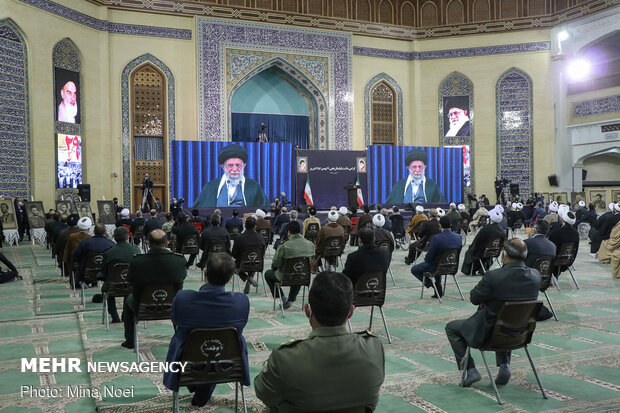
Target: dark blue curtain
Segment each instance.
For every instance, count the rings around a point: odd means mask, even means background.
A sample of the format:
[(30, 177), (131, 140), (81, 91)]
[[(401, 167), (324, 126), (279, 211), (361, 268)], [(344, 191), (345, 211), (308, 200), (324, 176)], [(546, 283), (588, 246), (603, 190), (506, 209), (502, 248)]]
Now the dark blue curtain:
[[(204, 186), (211, 180), (222, 176), (223, 172), (217, 161), (217, 156), (222, 148), (231, 142), (185, 141), (175, 140), (170, 142), (171, 184), (171, 197), (186, 198), (185, 206), (193, 206), (195, 200)], [(244, 146), (248, 154), (248, 159), (244, 173), (246, 177), (254, 179), (260, 184), (268, 198), (272, 200), (281, 192), (285, 192), (289, 197), (292, 192), (293, 154), (294, 146), (290, 144), (238, 142), (240, 146)]]
[(447, 202), (463, 202), (463, 173), (462, 148), (424, 147), (394, 146), (384, 145), (370, 145), (368, 149), (368, 159), (369, 171), (368, 175), (370, 203), (383, 203), (388, 197), (393, 185), (401, 179), (406, 177), (409, 172), (405, 165), (405, 156), (411, 149), (418, 148), (424, 150), (428, 157), (428, 162), (425, 175), (435, 181), (438, 185)]
[(251, 113), (231, 113), (231, 130), (232, 141), (237, 142), (255, 142), (261, 127), (261, 122), (267, 126), (267, 134), (271, 143), (290, 143), (304, 149), (309, 147), (309, 116), (265, 114)]

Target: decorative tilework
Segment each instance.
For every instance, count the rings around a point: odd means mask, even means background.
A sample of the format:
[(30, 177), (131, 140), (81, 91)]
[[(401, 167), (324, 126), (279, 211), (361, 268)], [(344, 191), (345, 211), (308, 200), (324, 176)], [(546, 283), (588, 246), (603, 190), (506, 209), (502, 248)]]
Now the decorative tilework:
[(0, 20), (0, 154), (0, 195), (9, 198), (31, 196), (30, 156), (29, 99), (28, 80), (28, 57), (27, 46), (23, 36), (18, 28), (10, 19)]
[[(201, 139), (216, 141), (230, 139), (226, 135), (226, 123), (227, 115), (224, 111), (228, 98), (225, 88), (225, 45), (229, 42), (242, 46), (246, 49), (294, 54), (298, 53), (300, 58), (305, 58), (304, 54), (329, 55), (329, 66), (334, 75), (329, 78), (328, 122), (329, 130), (326, 144), (329, 149), (350, 149), (352, 144), (351, 133), (352, 92), (351, 87), (351, 35), (308, 29), (302, 29), (263, 24), (245, 23), (201, 18), (197, 19), (199, 74), (199, 95), (200, 111), (199, 131)], [(291, 49), (292, 45), (298, 49)]]
[(53, 51), (53, 66), (76, 72), (81, 72), (81, 62), (79, 57), (79, 53), (76, 46), (68, 39), (64, 39), (55, 44)]
[(494, 46), (441, 50), (437, 50), (420, 52), (409, 52), (354, 46), (353, 51), (354, 55), (411, 61), (416, 60), (428, 60), (469, 57), (498, 55), (531, 52), (535, 52), (551, 50), (551, 46), (550, 42), (534, 42), (530, 43), (513, 44)]
[(229, 64), (229, 75), (231, 79), (235, 79), (247, 68), (253, 65), (265, 57), (261, 55), (256, 55), (241, 53), (231, 53), (228, 60)]
[(399, 146), (403, 146), (403, 96), (401, 88), (397, 82), (390, 76), (385, 73), (380, 73), (369, 80), (364, 89), (364, 122), (365, 142), (365, 146), (371, 145), (371, 102), (370, 93), (373, 87), (379, 82), (384, 81), (390, 85), (395, 90), (397, 98), (397, 141)]
[(507, 179), (519, 185), (521, 196), (528, 196), (533, 190), (533, 111), (532, 80), (524, 71), (513, 67), (502, 74), (496, 84), (496, 124), (497, 176), (503, 179)]
[(47, 0), (17, 0), (23, 3), (40, 9), (93, 29), (118, 34), (135, 35), (142, 36), (191, 40), (192, 36), (191, 30), (151, 26), (136, 25), (110, 22), (98, 19), (54, 2)]
[[(474, 116), (473, 83), (468, 77), (458, 72), (452, 72), (440, 83), (439, 90), (439, 99), (438, 103), (439, 123), (438, 127), (440, 146), (469, 146), (470, 154), (470, 165), (469, 174), (471, 181), (471, 192), (475, 194), (474, 185), (474, 159), (473, 155), (474, 137)], [(444, 137), (444, 123), (447, 119), (444, 113), (443, 98), (450, 96), (467, 96), (469, 100), (468, 116), (470, 120), (470, 136), (466, 136)]]
[(620, 112), (620, 95), (613, 95), (594, 99), (576, 102), (572, 103), (572, 110), (573, 118), (576, 118), (606, 113)]
[(130, 111), (130, 92), (129, 87), (131, 73), (138, 67), (146, 63), (151, 63), (163, 72), (167, 82), (168, 118), (167, 116), (168, 130), (168, 140), (175, 140), (175, 83), (174, 76), (168, 67), (161, 61), (151, 54), (147, 53), (136, 58), (127, 64), (123, 70), (121, 79), (122, 143), (123, 186), (123, 205), (130, 208), (131, 202), (131, 153), (130, 142), (131, 138)]
[(315, 60), (305, 59), (298, 58), (293, 61), (303, 68), (313, 76), (322, 86), (326, 86), (326, 80), (325, 76), (326, 70), (324, 62)]

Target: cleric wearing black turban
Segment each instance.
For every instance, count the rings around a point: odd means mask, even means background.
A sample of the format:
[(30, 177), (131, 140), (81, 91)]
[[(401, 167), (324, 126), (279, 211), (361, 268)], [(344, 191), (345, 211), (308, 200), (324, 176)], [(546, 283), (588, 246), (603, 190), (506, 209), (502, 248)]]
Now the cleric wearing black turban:
[(220, 178), (213, 179), (204, 186), (200, 194), (194, 203), (193, 207), (226, 207), (255, 206), (266, 206), (270, 204), (262, 188), (256, 181), (244, 176), (244, 169), (248, 158), (248, 154), (243, 146), (230, 144), (224, 147), (218, 155), (218, 162), (224, 171), (224, 175)]
[(413, 149), (405, 155), (405, 165), (409, 171), (408, 176), (400, 180), (393, 186), (386, 203), (390, 204), (415, 203), (444, 203), (446, 202), (437, 184), (433, 181), (425, 176), (425, 171), (428, 160), (426, 152), (420, 149)]

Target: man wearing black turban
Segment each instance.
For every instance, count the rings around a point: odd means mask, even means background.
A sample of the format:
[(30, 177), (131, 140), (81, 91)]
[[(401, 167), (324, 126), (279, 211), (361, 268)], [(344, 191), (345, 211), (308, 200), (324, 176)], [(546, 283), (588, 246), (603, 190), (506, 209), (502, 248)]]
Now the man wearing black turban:
[(244, 169), (248, 158), (248, 154), (243, 146), (231, 144), (224, 147), (218, 155), (218, 162), (224, 171), (224, 175), (220, 178), (213, 179), (206, 184), (197, 198), (194, 203), (193, 207), (224, 207), (255, 206), (266, 206), (270, 204), (262, 188), (256, 181), (244, 176)]
[(426, 152), (421, 149), (413, 149), (406, 154), (405, 159), (405, 165), (409, 171), (409, 176), (400, 180), (393, 186), (389, 196), (385, 202), (391, 204), (416, 203), (416, 204), (425, 203), (446, 203), (445, 199), (441, 193), (437, 184), (433, 181), (425, 176), (425, 171), (428, 158)]

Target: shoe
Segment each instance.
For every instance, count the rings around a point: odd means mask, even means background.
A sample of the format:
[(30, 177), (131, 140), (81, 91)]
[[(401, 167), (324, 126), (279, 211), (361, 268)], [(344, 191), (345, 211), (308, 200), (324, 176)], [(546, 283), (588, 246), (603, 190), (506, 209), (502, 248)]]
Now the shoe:
[(244, 294), (249, 294), (251, 286), (250, 282), (248, 281), (250, 280), (247, 280), (244, 289)]
[(285, 309), (285, 310), (290, 308), (293, 304), (291, 301), (286, 301), (283, 305), (283, 309)]
[(134, 348), (134, 344), (132, 343), (127, 342), (129, 341), (123, 341), (125, 342), (121, 343), (121, 346), (128, 349), (132, 349)]
[(413, 261), (408, 258), (410, 257), (406, 257), (405, 256), (404, 261), (406, 265), (411, 265), (411, 264)]
[(206, 405), (207, 403), (208, 402), (202, 403), (198, 403), (196, 399), (196, 395), (194, 395), (191, 401), (191, 406), (198, 407), (202, 407)]
[(121, 322), (120, 318), (116, 317), (117, 318), (112, 318), (111, 323), (113, 324), (117, 323), (121, 323)]
[[(440, 297), (442, 297), (444, 296), (442, 288), (440, 285), (437, 285), (437, 291)], [(435, 299), (440, 298), (436, 295), (438, 294), (434, 294), (430, 297)]]
[(508, 364), (500, 364), (499, 369), (498, 375), (495, 379), (495, 383), (498, 385), (506, 385), (509, 381), (511, 374), (510, 365)]
[(92, 301), (94, 303), (101, 303), (103, 302), (103, 298), (102, 294), (95, 294), (94, 296), (93, 294)]
[(481, 376), (477, 369), (475, 367), (467, 370), (467, 373), (465, 379), (461, 382), (460, 386), (463, 387), (469, 387), (474, 383), (481, 380)]
[(248, 276), (247, 281), (249, 283), (254, 287), (257, 287), (258, 285), (258, 283), (254, 277), (250, 276)]
[(589, 253), (589, 254), (591, 257), (596, 259), (596, 253)]

